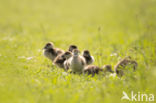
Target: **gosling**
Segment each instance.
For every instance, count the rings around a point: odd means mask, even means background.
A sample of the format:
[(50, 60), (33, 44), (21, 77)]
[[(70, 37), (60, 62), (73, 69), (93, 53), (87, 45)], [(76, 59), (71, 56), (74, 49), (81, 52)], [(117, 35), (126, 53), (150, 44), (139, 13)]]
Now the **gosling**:
[(73, 57), (72, 56), (72, 53), (68, 51), (68, 52), (65, 53), (64, 58), (66, 58), (66, 60), (64, 62), (64, 67), (67, 72), (69, 69), (70, 63), (68, 62), (69, 58)]
[(50, 42), (46, 44), (43, 49), (44, 51), (44, 53), (43, 53), (45, 57), (51, 60), (51, 61), (55, 61), (53, 60), (59, 55), (63, 53), (64, 53), (64, 51), (60, 49), (56, 48), (54, 48), (54, 44), (51, 42)]
[(83, 73), (86, 74), (94, 76), (96, 74), (100, 74), (98, 73), (103, 71), (103, 69), (97, 66), (93, 65), (88, 65), (84, 68)]
[(102, 68), (95, 65), (90, 65), (86, 66), (83, 72), (85, 74), (91, 75), (94, 76), (96, 74), (100, 74), (98, 73), (102, 72), (106, 75), (109, 71), (109, 73), (114, 73), (114, 71), (112, 69), (111, 65), (104, 65)]
[(64, 52), (66, 53), (61, 54), (55, 58), (54, 63), (54, 65), (58, 66), (60, 68), (66, 69), (65, 68), (64, 64), (66, 60), (72, 56), (72, 53), (68, 51)]
[(122, 77), (124, 74), (124, 68), (126, 68), (126, 66), (131, 65), (133, 65), (133, 71), (135, 71), (137, 67), (138, 64), (137, 63), (134, 59), (133, 61), (129, 55), (128, 57), (126, 57), (119, 61), (114, 67), (114, 69), (118, 77)]
[(73, 56), (72, 57), (67, 60), (69, 61), (66, 61), (66, 64), (68, 64), (70, 69), (71, 69), (73, 73), (76, 73), (81, 74), (83, 71), (86, 64), (84, 57), (80, 56), (79, 51), (80, 50), (74, 49), (73, 52)]
[(84, 54), (82, 54), (86, 61), (86, 65), (92, 64), (94, 61), (94, 57), (90, 55), (90, 51), (88, 50), (84, 50), (83, 53)]

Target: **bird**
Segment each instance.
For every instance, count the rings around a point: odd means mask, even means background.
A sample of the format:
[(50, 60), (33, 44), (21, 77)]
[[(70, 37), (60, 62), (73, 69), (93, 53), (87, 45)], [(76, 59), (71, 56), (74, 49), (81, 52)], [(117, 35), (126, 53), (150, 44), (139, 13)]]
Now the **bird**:
[(65, 52), (57, 56), (54, 61), (54, 65), (55, 65), (61, 68), (65, 69), (64, 62), (73, 55), (72, 54), (72, 53), (68, 51)]
[(96, 74), (100, 74), (98, 73), (103, 71), (103, 69), (95, 65), (88, 65), (84, 68), (83, 73), (86, 74), (94, 76)]
[(130, 56), (128, 56), (124, 58), (117, 63), (114, 67), (114, 69), (118, 77), (122, 77), (124, 74), (124, 69), (127, 67), (125, 66), (132, 65), (133, 65), (133, 70), (135, 71), (138, 65), (138, 63), (134, 60), (132, 60)]
[(82, 54), (86, 61), (86, 65), (92, 64), (94, 61), (94, 57), (90, 55), (90, 51), (88, 50), (84, 50)]
[(72, 52), (74, 49), (78, 49), (79, 48), (75, 45), (70, 45), (68, 51)]
[(84, 68), (86, 64), (84, 57), (81, 56), (79, 50), (78, 49), (74, 49), (72, 55), (72, 57), (71, 57), (67, 60), (65, 65), (69, 65), (68, 66), (71, 70), (73, 73), (81, 74), (82, 73)]
[(90, 75), (90, 73), (93, 77), (95, 74), (100, 74), (98, 73), (102, 72), (106, 75), (107, 72), (111, 73), (115, 73), (114, 72), (112, 69), (111, 65), (104, 65), (103, 67), (99, 67), (95, 65), (87, 65), (84, 70), (83, 73), (86, 74)]
[(68, 70), (70, 65), (68, 61), (68, 59), (72, 57), (72, 52), (68, 52), (70, 51), (66, 52), (64, 55), (64, 59), (65, 57), (66, 59), (64, 62), (64, 67), (66, 71)]
[(54, 48), (54, 44), (52, 42), (48, 42), (48, 44), (47, 42), (43, 49), (44, 51), (43, 52), (44, 56), (52, 61), (54, 61), (55, 58), (59, 55), (65, 52), (63, 51), (65, 50), (62, 50), (58, 48)]

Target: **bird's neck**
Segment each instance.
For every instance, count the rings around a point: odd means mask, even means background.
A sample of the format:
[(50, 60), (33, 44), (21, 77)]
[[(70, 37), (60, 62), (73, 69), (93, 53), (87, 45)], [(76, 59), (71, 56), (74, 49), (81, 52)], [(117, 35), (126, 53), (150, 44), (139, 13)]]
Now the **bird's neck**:
[(74, 58), (77, 58), (79, 56), (77, 55), (73, 55)]

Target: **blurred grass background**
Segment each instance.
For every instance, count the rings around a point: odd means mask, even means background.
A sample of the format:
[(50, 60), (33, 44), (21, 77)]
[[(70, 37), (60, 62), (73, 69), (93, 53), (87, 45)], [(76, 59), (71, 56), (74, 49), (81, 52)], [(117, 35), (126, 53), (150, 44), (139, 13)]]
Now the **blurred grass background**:
[[(79, 0), (0, 0), (0, 103), (52, 103), (111, 103), (118, 102), (123, 103), (128, 101), (121, 101), (122, 91), (129, 93), (132, 91), (144, 93), (151, 93), (156, 94), (156, 85), (155, 81), (156, 77), (156, 14), (156, 0)], [(70, 44), (77, 44), (80, 50), (88, 49), (95, 58), (95, 64), (100, 66), (107, 64), (115, 65), (122, 57), (129, 55), (134, 59), (138, 61), (138, 70), (123, 79), (113, 78), (106, 78), (101, 75), (93, 77), (82, 76), (70, 74), (66, 75), (63, 70), (52, 66), (52, 63), (43, 56), (41, 50), (45, 44), (51, 40), (58, 47), (66, 50)], [(28, 58), (32, 56), (32, 60)]]

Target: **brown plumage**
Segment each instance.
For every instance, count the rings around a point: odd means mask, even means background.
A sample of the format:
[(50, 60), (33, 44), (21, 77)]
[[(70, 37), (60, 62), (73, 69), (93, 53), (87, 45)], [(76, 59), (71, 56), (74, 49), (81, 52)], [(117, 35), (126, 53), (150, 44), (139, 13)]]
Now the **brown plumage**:
[(87, 65), (84, 69), (83, 73), (86, 74), (94, 76), (96, 74), (100, 74), (98, 73), (103, 71), (103, 69), (97, 66), (93, 65)]
[(66, 51), (68, 52), (65, 52), (63, 56), (66, 60), (65, 59), (63, 66), (64, 64), (64, 69), (67, 70), (69, 69), (69, 66), (68, 59), (72, 57), (72, 53), (70, 51)]
[(76, 45), (70, 45), (68, 51), (72, 52), (74, 49), (78, 49)]
[(84, 54), (82, 54), (86, 61), (86, 65), (92, 64), (94, 61), (94, 57), (90, 55), (90, 51), (88, 50), (84, 50), (83, 53)]
[(64, 68), (64, 64), (63, 64), (66, 59), (66, 58), (63, 57), (64, 54), (61, 54), (57, 56), (54, 60), (53, 64), (61, 68)]
[(54, 48), (54, 46), (52, 42), (50, 42), (46, 44), (43, 49), (44, 49), (44, 56), (51, 60), (51, 61), (55, 61), (53, 60), (59, 55), (63, 53), (64, 53), (64, 51), (60, 49), (56, 48)]
[(104, 65), (102, 68), (95, 65), (89, 65), (87, 66), (86, 66), (83, 72), (84, 73), (90, 75), (90, 73), (93, 77), (95, 74), (100, 74), (98, 73), (103, 72), (105, 74), (109, 72), (110, 73), (114, 73), (114, 71), (112, 69), (111, 65)]
[(61, 68), (65, 69), (64, 62), (73, 55), (72, 54), (72, 53), (68, 51), (64, 52), (66, 53), (61, 54), (55, 58), (54, 63), (54, 65), (56, 65)]
[(124, 71), (123, 70), (127, 67), (125, 66), (132, 65), (133, 65), (133, 70), (135, 71), (137, 67), (137, 65), (138, 65), (136, 61), (132, 60), (130, 56), (129, 56), (127, 57), (126, 57), (119, 61), (114, 67), (115, 71), (117, 75), (117, 76), (122, 77), (124, 75)]

